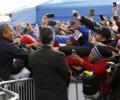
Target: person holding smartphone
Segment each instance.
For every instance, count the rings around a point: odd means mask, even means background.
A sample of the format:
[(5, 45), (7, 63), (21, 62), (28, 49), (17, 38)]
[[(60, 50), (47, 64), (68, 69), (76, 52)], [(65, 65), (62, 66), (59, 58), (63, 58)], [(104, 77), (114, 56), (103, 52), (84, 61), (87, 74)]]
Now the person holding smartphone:
[(89, 14), (88, 18), (89, 16), (89, 19), (93, 20), (94, 14), (94, 9), (90, 9)]
[(113, 8), (112, 6), (113, 16), (117, 16), (118, 14), (118, 6), (116, 2), (113, 2)]

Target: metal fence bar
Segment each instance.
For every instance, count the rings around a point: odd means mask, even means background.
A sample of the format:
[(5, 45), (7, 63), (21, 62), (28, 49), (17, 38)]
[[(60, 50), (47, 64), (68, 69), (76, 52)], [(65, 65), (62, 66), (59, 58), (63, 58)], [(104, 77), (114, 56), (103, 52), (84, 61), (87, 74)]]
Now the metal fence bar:
[(1, 92), (0, 93), (0, 100), (19, 100), (19, 95), (18, 94), (6, 89), (2, 88), (0, 88), (0, 91), (3, 91)]
[(78, 100), (78, 84), (76, 82), (76, 99)]
[[(32, 78), (26, 78), (24, 79), (14, 80), (1, 82), (0, 85), (1, 87), (5, 87), (4, 88), (12, 91), (19, 94), (19, 96), (20, 100), (35, 100), (35, 92), (34, 83)], [(78, 91), (78, 83), (82, 82), (79, 80), (71, 80), (71, 83), (75, 83), (76, 87), (75, 90), (76, 88), (76, 100), (78, 100), (78, 94), (79, 96)]]

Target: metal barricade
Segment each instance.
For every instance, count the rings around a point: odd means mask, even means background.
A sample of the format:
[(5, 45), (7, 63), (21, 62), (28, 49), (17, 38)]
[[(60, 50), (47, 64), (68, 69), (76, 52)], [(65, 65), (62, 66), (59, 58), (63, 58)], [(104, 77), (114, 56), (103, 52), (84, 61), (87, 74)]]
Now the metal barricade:
[(19, 100), (19, 95), (18, 94), (6, 89), (2, 88), (0, 88), (0, 100)]
[(8, 90), (12, 91), (19, 94), (19, 100), (35, 100), (35, 96), (34, 83), (32, 78), (27, 78), (25, 79), (13, 80), (9, 81), (5, 81), (0, 83), (0, 86), (5, 89)]
[[(24, 79), (14, 80), (2, 82), (1, 81), (0, 85), (2, 88), (12, 91), (19, 94), (19, 99), (20, 100), (35, 100), (35, 93), (34, 82), (32, 78), (28, 78)], [(84, 95), (82, 92), (82, 84), (81, 80), (71, 80), (70, 86), (69, 86), (68, 90), (68, 94), (69, 100), (85, 100)], [(18, 99), (14, 99), (17, 100), (18, 100)]]

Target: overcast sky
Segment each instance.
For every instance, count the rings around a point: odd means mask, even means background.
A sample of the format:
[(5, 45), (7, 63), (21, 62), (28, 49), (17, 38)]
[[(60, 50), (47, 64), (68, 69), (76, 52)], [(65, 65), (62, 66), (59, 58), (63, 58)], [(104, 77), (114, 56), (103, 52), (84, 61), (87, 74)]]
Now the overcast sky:
[[(51, 0), (0, 0), (0, 14), (9, 13), (13, 11), (19, 9), (23, 9), (21, 8), (26, 7), (35, 6), (37, 4), (43, 3)], [(9, 17), (7, 16), (0, 16), (0, 22), (3, 21), (3, 22), (9, 20)]]
[(50, 0), (0, 0), (0, 13), (5, 13), (10, 12), (23, 7), (27, 6), (34, 5), (38, 2), (38, 3), (42, 3)]
[[(22, 9), (23, 7), (27, 7), (27, 6), (33, 6), (37, 4), (43, 3), (51, 0), (0, 0), (0, 14), (9, 13), (11, 12), (18, 9)], [(108, 0), (108, 1), (112, 1), (113, 2), (113, 1), (117, 1), (118, 3), (120, 3), (120, 0)], [(63, 0), (54, 0), (58, 2), (64, 1)], [(0, 16), (0, 20), (5, 18), (5, 17), (2, 17)], [(68, 2), (68, 1), (71, 1), (71, 0), (64, 0), (65, 1)], [(87, 1), (87, 0), (79, 0), (79, 1)], [(73, 2), (74, 0), (72, 0)], [(54, 4), (55, 2), (53, 2)], [(89, 1), (90, 2), (91, 0)], [(7, 16), (6, 19), (7, 19)], [(76, 0), (76, 1), (78, 1)], [(96, 0), (97, 1), (97, 0)]]

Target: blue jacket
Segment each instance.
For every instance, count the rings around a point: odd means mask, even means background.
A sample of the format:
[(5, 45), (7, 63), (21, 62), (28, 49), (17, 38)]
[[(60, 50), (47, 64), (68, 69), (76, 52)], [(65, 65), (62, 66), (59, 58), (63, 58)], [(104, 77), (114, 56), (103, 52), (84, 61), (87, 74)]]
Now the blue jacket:
[(80, 27), (80, 31), (82, 34), (84, 38), (85, 43), (84, 44), (85, 47), (91, 48), (92, 45), (90, 44), (88, 40), (89, 32), (90, 29), (86, 27)]
[(55, 38), (55, 43), (61, 43), (66, 44), (66, 42), (70, 39), (71, 35), (56, 35)]

